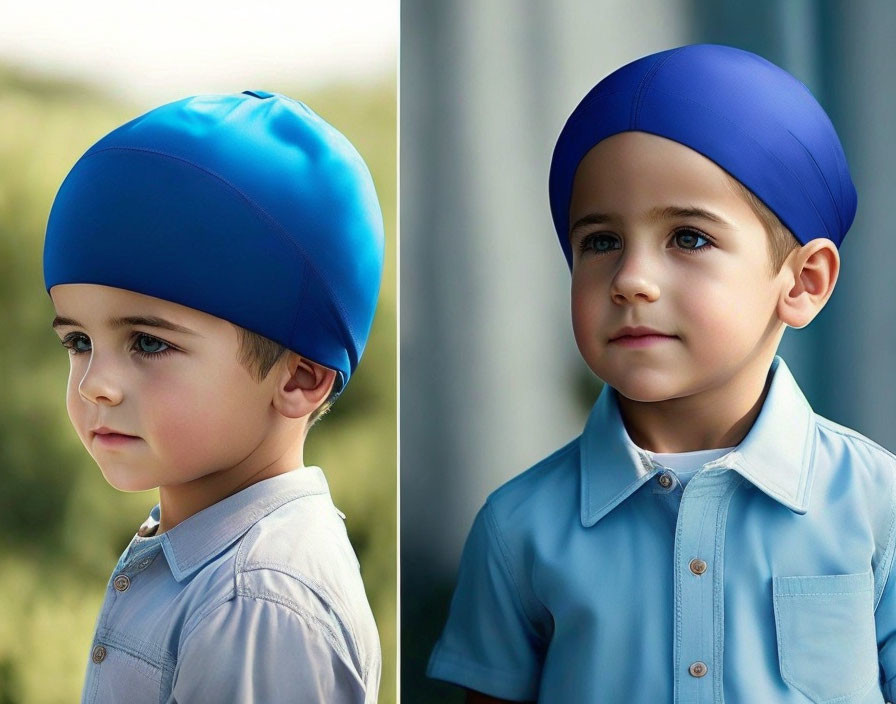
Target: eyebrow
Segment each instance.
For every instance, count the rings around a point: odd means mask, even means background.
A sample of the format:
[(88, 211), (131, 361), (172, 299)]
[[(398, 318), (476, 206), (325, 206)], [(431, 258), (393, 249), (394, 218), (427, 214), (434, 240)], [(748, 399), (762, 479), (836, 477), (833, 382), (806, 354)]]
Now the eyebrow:
[[(134, 325), (139, 325), (190, 334), (198, 334), (190, 329), (156, 316), (126, 316), (124, 317), (108, 319), (107, 324), (113, 328), (119, 328)], [(62, 326), (84, 327), (82, 324), (72, 319), (57, 315), (53, 320), (52, 325), (53, 329)]]
[[(671, 206), (653, 208), (647, 215), (649, 221), (655, 222), (660, 220), (687, 217), (704, 219), (717, 224), (731, 227), (730, 223), (711, 211), (695, 206)], [(622, 219), (617, 215), (612, 213), (599, 213), (595, 212), (586, 215), (576, 221), (569, 230), (571, 234), (578, 228), (589, 225), (605, 224), (609, 222), (617, 222)]]

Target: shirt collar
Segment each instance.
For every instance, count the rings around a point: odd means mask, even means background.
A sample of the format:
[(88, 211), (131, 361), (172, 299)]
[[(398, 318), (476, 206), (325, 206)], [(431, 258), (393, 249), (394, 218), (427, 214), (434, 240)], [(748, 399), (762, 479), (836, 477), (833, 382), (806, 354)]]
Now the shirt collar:
[[(771, 381), (768, 393), (755, 422), (739, 446), (721, 458), (705, 465), (704, 469), (729, 468), (736, 471), (769, 496), (800, 515), (807, 511), (812, 478), (812, 458), (814, 451), (815, 421), (813, 412), (784, 361), (776, 356), (771, 366)], [(647, 453), (631, 440), (621, 419), (615, 391), (606, 384), (590, 414), (580, 441), (581, 503), (581, 520), (584, 527), (592, 526), (659, 471)]]
[[(260, 481), (200, 511), (159, 536), (159, 541), (174, 578), (179, 582), (188, 578), (243, 535), (260, 520), (278, 508), (291, 501), (304, 496), (328, 493), (327, 483), (321, 470), (317, 467), (305, 467)], [(151, 515), (158, 515), (158, 505)]]

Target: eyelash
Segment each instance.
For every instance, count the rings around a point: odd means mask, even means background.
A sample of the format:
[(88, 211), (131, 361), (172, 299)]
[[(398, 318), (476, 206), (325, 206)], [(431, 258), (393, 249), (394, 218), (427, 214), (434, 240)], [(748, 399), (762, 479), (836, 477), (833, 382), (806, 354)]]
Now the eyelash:
[[(673, 234), (677, 237), (681, 233), (688, 232), (696, 234), (698, 238), (705, 240), (705, 244), (694, 248), (679, 247), (680, 250), (688, 254), (696, 254), (711, 249), (714, 245), (711, 239), (704, 233), (696, 228), (688, 227), (676, 229)], [(584, 254), (590, 251), (595, 254), (600, 255), (613, 251), (617, 251), (620, 248), (615, 248), (602, 251), (593, 250), (590, 246), (599, 237), (603, 236), (608, 237), (613, 237), (618, 243), (618, 238), (608, 233), (589, 233), (582, 237), (579, 244), (580, 253)]]
[[(144, 333), (135, 333), (133, 337), (132, 349), (141, 357), (145, 359), (156, 359), (167, 355), (173, 352), (177, 349), (167, 342), (157, 337)], [(72, 356), (86, 353), (89, 350), (80, 350), (75, 347), (76, 340), (83, 339), (89, 342), (89, 338), (82, 333), (70, 333), (61, 340), (61, 344), (67, 349)], [(149, 340), (164, 345), (166, 348), (160, 351), (151, 353), (141, 350), (138, 344), (140, 340)]]

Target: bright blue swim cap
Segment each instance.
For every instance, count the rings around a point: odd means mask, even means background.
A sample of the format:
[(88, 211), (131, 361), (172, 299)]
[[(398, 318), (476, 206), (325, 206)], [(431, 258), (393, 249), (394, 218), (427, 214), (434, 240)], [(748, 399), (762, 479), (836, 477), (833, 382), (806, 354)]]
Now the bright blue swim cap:
[(370, 330), (379, 289), (383, 262), (383, 222), (373, 183), (365, 162), (345, 137), (303, 104), (278, 94), (249, 90), (240, 94), (197, 96), (163, 105), (121, 126), (97, 142), (77, 162), (60, 187), (49, 216), (44, 251), (45, 288), (67, 283), (91, 283), (116, 287), (175, 302), (217, 316), (277, 342), (311, 360), (339, 372), (335, 388), (340, 391), (358, 364)]
[(641, 131), (674, 140), (706, 156), (751, 190), (803, 244), (818, 237), (829, 238), (839, 247), (855, 216), (857, 197), (841, 144), (829, 118), (804, 84), (782, 69), (753, 53), (726, 46), (699, 43), (653, 54), (621, 67), (597, 84), (576, 107), (559, 136), (553, 155), (549, 184), (550, 202), (555, 227), (568, 263), (572, 266), (569, 232), (569, 209), (575, 170), (588, 151), (604, 138), (626, 131)]

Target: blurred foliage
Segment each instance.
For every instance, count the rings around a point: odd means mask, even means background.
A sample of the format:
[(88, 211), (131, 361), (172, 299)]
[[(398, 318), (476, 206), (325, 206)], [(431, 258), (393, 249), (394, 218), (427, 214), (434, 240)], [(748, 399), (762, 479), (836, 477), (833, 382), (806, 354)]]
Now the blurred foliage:
[[(55, 193), (69, 169), (86, 149), (110, 130), (153, 107), (136, 108), (86, 86), (31, 75), (0, 65), (0, 308), (5, 334), (0, 335), (0, 457), (3, 475), (0, 514), (0, 704), (72, 702), (78, 700), (96, 618), (109, 574), (122, 550), (157, 499), (157, 492), (121, 493), (108, 486), (68, 422), (64, 400), (68, 358), (51, 329), (52, 305), (43, 287), (41, 252), (45, 225)], [(370, 166), (383, 208), (387, 236), (386, 264), (377, 316), (362, 363), (342, 397), (309, 434), (305, 462), (324, 467), (335, 502), (347, 515), (347, 527), (362, 566), (362, 572), (382, 640), (383, 668), (380, 702), (395, 703), (396, 641), (396, 227), (396, 88), (393, 76), (374, 83), (335, 85), (304, 92), (293, 86), (259, 85), (234, 88), (271, 90), (300, 99), (342, 131), (353, 142)]]

